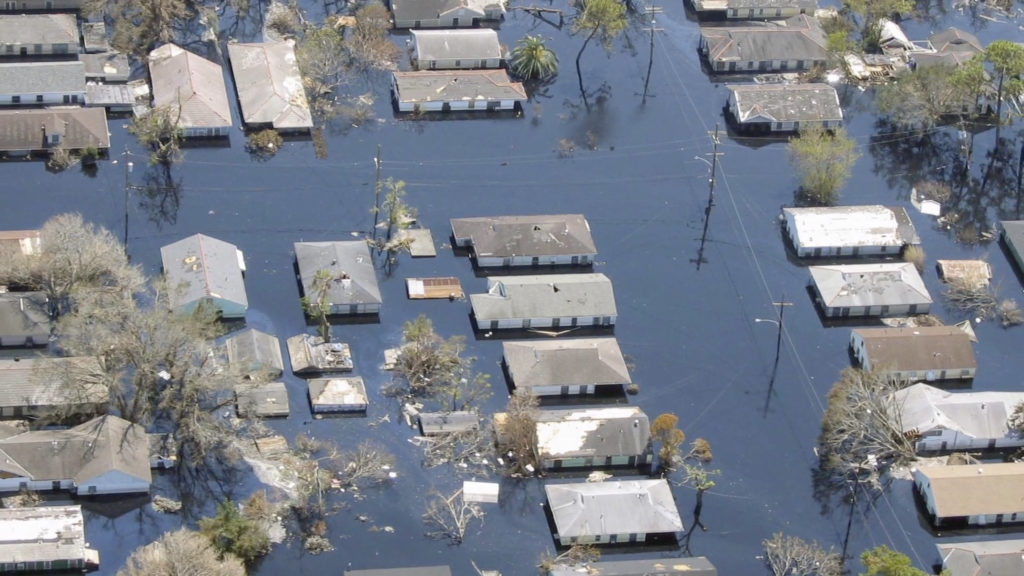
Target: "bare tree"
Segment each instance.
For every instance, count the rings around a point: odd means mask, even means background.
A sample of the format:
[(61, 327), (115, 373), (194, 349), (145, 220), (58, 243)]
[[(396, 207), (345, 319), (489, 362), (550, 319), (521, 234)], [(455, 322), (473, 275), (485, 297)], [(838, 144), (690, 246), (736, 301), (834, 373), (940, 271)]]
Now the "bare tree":
[(170, 165), (182, 160), (180, 148), (184, 133), (180, 125), (181, 106), (175, 105), (166, 105), (151, 109), (143, 115), (134, 117), (127, 130), (138, 138), (140, 145), (151, 150), (150, 163)]
[(450, 495), (446, 496), (436, 491), (431, 491), (432, 499), (423, 518), (428, 527), (427, 536), (438, 539), (447, 539), (457, 545), (463, 542), (468, 528), (473, 520), (482, 520), (485, 513), (476, 503), (466, 502), (463, 495), (463, 491), (460, 489)]
[(126, 565), (117, 572), (117, 576), (146, 576), (180, 574), (232, 576), (246, 576), (246, 569), (239, 559), (230, 554), (220, 554), (205, 537), (198, 533), (183, 528), (177, 531), (166, 533), (156, 541), (134, 551), (127, 561)]
[(984, 319), (992, 318), (997, 310), (998, 301), (996, 296), (985, 279), (966, 277), (949, 278), (944, 296), (948, 307), (954, 311)]
[(766, 554), (765, 559), (774, 576), (842, 576), (844, 572), (841, 554), (832, 549), (825, 550), (816, 541), (808, 542), (798, 537), (785, 535), (780, 532), (763, 542)]
[(493, 431), (490, 427), (482, 425), (476, 429), (444, 433), (430, 436), (418, 437), (414, 440), (424, 448), (424, 467), (431, 468), (447, 464), (453, 466), (456, 472), (475, 476), (487, 476), (492, 470), (496, 461)]
[(502, 422), (495, 421), (496, 433), (501, 442), (502, 454), (509, 459), (505, 463), (506, 473), (513, 476), (524, 475), (532, 475), (540, 466), (540, 458), (537, 446), (537, 422), (539, 399), (529, 388), (517, 388), (510, 399)]
[(571, 568), (586, 565), (598, 561), (601, 557), (601, 552), (596, 546), (580, 544), (575, 544), (566, 551), (556, 556), (552, 556), (547, 550), (541, 555), (538, 567), (542, 575), (546, 576), (549, 572), (558, 567), (566, 567)]
[(392, 27), (391, 16), (387, 8), (377, 0), (372, 0), (354, 11), (355, 24), (350, 31), (346, 42), (352, 62), (356, 67), (364, 69), (374, 68), (379, 69), (393, 68), (402, 55), (401, 51), (388, 35)]
[(429, 318), (423, 315), (404, 325), (405, 344), (399, 352), (394, 373), (402, 385), (401, 392), (413, 396), (430, 399), (438, 403), (443, 410), (452, 411), (474, 410), (491, 396), (489, 375), (473, 372), (472, 368), (475, 358), (461, 356), (465, 349), (465, 339), (461, 336), (454, 336), (446, 340), (436, 333)]
[(84, 15), (95, 17), (103, 17), (114, 24), (112, 44), (116, 49), (144, 61), (152, 49), (160, 44), (174, 41), (177, 30), (194, 16), (193, 1), (189, 0), (85, 0), (81, 9)]

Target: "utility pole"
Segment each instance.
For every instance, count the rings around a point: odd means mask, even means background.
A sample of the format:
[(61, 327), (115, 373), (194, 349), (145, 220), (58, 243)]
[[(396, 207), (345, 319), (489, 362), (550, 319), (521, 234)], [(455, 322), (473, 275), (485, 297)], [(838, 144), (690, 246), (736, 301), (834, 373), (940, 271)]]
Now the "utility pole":
[(773, 306), (778, 307), (778, 324), (776, 352), (773, 373), (777, 369), (780, 357), (782, 338), (784, 327), (784, 311), (786, 306), (792, 306), (793, 303), (786, 302), (785, 295), (784, 293), (780, 302), (772, 302)]
[(375, 238), (379, 219), (380, 205), (379, 197), (382, 188), (381, 175), (382, 166), (381, 149), (381, 145), (379, 143), (377, 149), (377, 153), (374, 159), (376, 170), (375, 199), (375, 203), (374, 216), (375, 214), (373, 233)]
[(649, 63), (645, 79), (642, 105), (645, 105), (648, 94), (648, 87), (653, 64), (653, 59), (655, 32), (663, 31), (663, 29), (655, 27), (655, 15), (663, 12), (660, 7), (652, 6), (645, 8), (650, 15), (650, 27), (643, 30), (650, 31), (650, 48)]
[(132, 187), (129, 183), (129, 172), (131, 171), (132, 165), (129, 159), (130, 153), (126, 143), (125, 149), (122, 155), (124, 164), (124, 246), (126, 257), (128, 254), (129, 228), (129, 194)]
[[(719, 139), (719, 126), (716, 122), (715, 132), (708, 134), (712, 139), (713, 144), (712, 161), (710, 162), (709, 191), (708, 203), (705, 209), (705, 214), (704, 223), (700, 246), (698, 252), (697, 258), (690, 261), (697, 263), (697, 269), (699, 272), (701, 264), (708, 261), (703, 257), (709, 225), (711, 211), (714, 205), (714, 191), (716, 179), (717, 163), (717, 158), (724, 153), (718, 153)], [(702, 160), (707, 161), (697, 156)]]

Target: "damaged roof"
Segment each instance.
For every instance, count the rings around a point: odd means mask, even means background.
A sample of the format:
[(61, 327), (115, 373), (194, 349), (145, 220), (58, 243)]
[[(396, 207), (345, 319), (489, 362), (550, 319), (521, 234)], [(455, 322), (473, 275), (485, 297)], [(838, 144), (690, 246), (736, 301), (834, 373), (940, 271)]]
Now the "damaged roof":
[(271, 124), (274, 129), (307, 129), (312, 127), (313, 123), (302, 80), (296, 61), (293, 43), (289, 41), (265, 43), (228, 43), (228, 50), (231, 67), (245, 124)]
[(957, 52), (973, 54), (977, 54), (983, 52), (984, 48), (976, 36), (970, 33), (954, 27), (951, 27), (943, 31), (933, 34), (929, 37), (929, 41), (937, 52)]
[(806, 61), (825, 60), (828, 56), (826, 35), (816, 19), (805, 14), (792, 17), (780, 22), (752, 22), (741, 25), (717, 26), (700, 26), (701, 33), (708, 47), (708, 59), (713, 62), (746, 62), (802, 60)]
[(797, 247), (802, 249), (871, 246), (869, 247), (915, 245), (920, 243), (920, 239), (905, 209), (901, 207), (889, 207), (878, 205), (857, 206), (784, 208), (783, 212), (788, 222)]
[(827, 84), (809, 83), (811, 84), (759, 84), (726, 86), (734, 95), (739, 122), (773, 122), (842, 121), (843, 115), (836, 90)]
[(612, 283), (604, 274), (598, 273), (582, 274), (562, 274), (495, 277), (488, 278), (488, 293), (470, 295), (473, 312), (479, 322), (506, 319), (564, 318), (617, 316), (617, 311)]
[(559, 538), (613, 534), (643, 534), (675, 533), (683, 530), (683, 524), (667, 481), (663, 479), (645, 480), (612, 480), (602, 482), (567, 484), (545, 484), (545, 490)]
[(281, 382), (259, 383), (248, 383), (235, 385), (236, 405), (239, 416), (244, 417), (250, 414), (260, 417), (289, 416), (289, 401), (286, 386)]
[(360, 304), (382, 304), (382, 298), (377, 280), (375, 268), (365, 241), (353, 241), (323, 242), (301, 242), (293, 244), (305, 295), (314, 294), (313, 284), (318, 271), (325, 270), (331, 272), (333, 276), (327, 298), (329, 306)]
[(922, 434), (932, 430), (954, 430), (976, 439), (999, 439), (1018, 434), (1009, 426), (1009, 418), (1017, 405), (1024, 401), (1024, 392), (950, 392), (920, 382), (893, 394), (893, 401), (900, 412), (903, 431), (907, 433), (914, 432)]
[(0, 508), (0, 560), (13, 566), (13, 562), (21, 563), (30, 562), (53, 562), (76, 559), (85, 560), (93, 551), (88, 548), (84, 528), (84, 519), (80, 505), (71, 506), (50, 506), (7, 508)]
[(553, 460), (575, 458), (598, 458), (639, 455), (646, 453), (650, 447), (650, 429), (648, 417), (640, 408), (633, 406), (603, 408), (585, 408), (561, 410), (545, 410), (537, 412), (536, 423), (537, 448), (542, 460)]
[(588, 221), (582, 214), (514, 216), (459, 218), (450, 220), (455, 239), (470, 239), (477, 257), (547, 256), (568, 255), (596, 255), (597, 251)]
[(222, 66), (172, 44), (166, 44), (150, 52), (149, 63), (154, 107), (181, 105), (179, 124), (187, 128), (213, 128), (233, 125)]
[(593, 385), (626, 385), (631, 383), (631, 377), (616, 338), (586, 338), (584, 339), (507, 341), (503, 343), (504, 358), (515, 387)]
[(809, 267), (810, 275), (826, 307), (832, 308), (913, 305), (924, 305), (932, 303), (932, 299), (914, 264), (909, 262), (895, 263), (817, 266)]
[(283, 373), (284, 367), (279, 338), (255, 329), (249, 328), (231, 336), (225, 341), (229, 364), (241, 373), (246, 375), (253, 376), (263, 373), (276, 377)]

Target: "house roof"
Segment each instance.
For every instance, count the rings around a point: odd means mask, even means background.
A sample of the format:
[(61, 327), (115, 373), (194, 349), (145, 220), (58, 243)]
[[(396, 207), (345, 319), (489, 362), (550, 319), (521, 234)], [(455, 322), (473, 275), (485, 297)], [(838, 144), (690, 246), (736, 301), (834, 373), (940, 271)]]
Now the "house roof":
[(639, 408), (634, 406), (538, 411), (536, 418), (537, 449), (542, 459), (605, 457), (643, 454), (648, 450), (650, 443), (650, 430), (648, 416)]
[(349, 371), (353, 369), (353, 362), (350, 348), (348, 344), (337, 342), (325, 342), (321, 337), (308, 334), (301, 334), (288, 338), (287, 345), (292, 369), (294, 373), (312, 372)]
[(512, 216), (461, 218), (451, 220), (453, 235), (457, 239), (470, 238), (477, 257), (548, 256), (596, 255), (597, 251), (588, 221), (582, 214), (563, 214), (556, 215)]
[(128, 58), (126, 55), (119, 52), (104, 52), (102, 53), (81, 53), (77, 56), (84, 66), (85, 74), (88, 77), (129, 76), (131, 71)]
[(841, 247), (896, 246), (919, 244), (920, 239), (905, 209), (901, 207), (887, 207), (879, 205), (791, 208), (784, 208), (783, 212), (791, 224), (796, 246), (804, 249)]
[(979, 465), (962, 465), (921, 467), (916, 469), (916, 474), (923, 476), (929, 480), (935, 509), (935, 515), (940, 518), (950, 518), (1016, 512), (1024, 498), (1024, 463), (987, 463)]
[(85, 50), (89, 52), (106, 52), (109, 48), (106, 26), (105, 22), (101, 20), (97, 22), (82, 22), (81, 29), (82, 43)]
[(959, 66), (965, 63), (974, 54), (966, 52), (948, 52), (913, 52), (907, 55), (918, 68), (924, 68), (932, 66)]
[(208, 297), (223, 299), (244, 306), (249, 306), (247, 298), (238, 248), (233, 244), (201, 234), (197, 234), (162, 247), (161, 254), (164, 272), (174, 285), (183, 285), (182, 292), (175, 295), (175, 306), (186, 306)]
[(929, 40), (935, 50), (939, 52), (966, 52), (972, 54), (982, 53), (984, 49), (977, 37), (970, 33), (954, 27), (951, 27), (943, 31), (930, 35)]
[(32, 337), (37, 344), (49, 336), (51, 328), (51, 321), (48, 313), (47, 298), (45, 292), (0, 292), (0, 340), (6, 337)]
[(932, 327), (895, 328), (891, 327), (853, 329), (863, 339), (867, 357), (872, 365), (877, 367), (884, 366), (893, 371), (913, 371), (922, 372), (970, 369), (978, 367), (969, 334), (954, 326), (936, 326)]
[(31, 255), (39, 252), (41, 248), (41, 232), (38, 230), (22, 230), (18, 231), (0, 231), (0, 248), (5, 256), (8, 251), (19, 252), (24, 255)]
[(144, 482), (151, 482), (150, 459), (150, 441), (142, 427), (115, 416), (102, 416), (70, 429), (32, 431), (0, 440), (0, 470), (40, 481), (72, 479), (78, 486), (113, 471), (121, 472)]
[(718, 576), (718, 571), (705, 556), (692, 558), (668, 558), (649, 560), (629, 560), (592, 562), (583, 566), (558, 566), (549, 571), (548, 576), (649, 576), (653, 574), (662, 575), (671, 575), (678, 574), (686, 576)]
[(0, 560), (7, 563), (38, 562), (85, 558), (88, 550), (85, 537), (83, 514), (79, 505), (72, 506), (44, 506), (33, 508), (0, 508)]
[[(483, 16), (487, 9), (504, 11), (503, 5), (497, 0), (392, 0), (391, 7), (396, 20), (408, 21), (437, 19), (441, 15), (463, 7), (479, 16)], [(471, 18), (474, 14), (466, 14)]]
[(62, 94), (81, 93), (85, 91), (85, 73), (83, 64), (78, 61), (56, 61), (54, 62), (21, 62), (0, 64), (0, 84), (4, 94), (31, 94), (54, 93)]
[(345, 576), (452, 576), (451, 569), (447, 566), (432, 566), (430, 567), (417, 567), (386, 569), (348, 570), (344, 572)]
[(821, 296), (825, 306), (831, 308), (852, 307), (914, 305), (930, 304), (932, 300), (922, 279), (912, 262), (895, 263), (817, 266), (809, 267), (812, 280)]
[(1010, 576), (1024, 573), (1024, 539), (998, 541), (990, 540), (974, 542), (954, 542), (938, 544), (936, 546), (942, 559), (943, 568), (949, 571), (949, 576)]
[(958, 393), (945, 391), (923, 383), (917, 383), (893, 394), (894, 403), (900, 412), (903, 431), (923, 433), (933, 430), (954, 430), (977, 439), (999, 439), (1016, 435), (1010, 428), (1008, 419), (1018, 404), (1024, 401), (1024, 392), (980, 392)]
[(1024, 220), (1010, 221), (1005, 220), (999, 222), (1003, 232), (1004, 241), (1014, 249), (1019, 254), (1024, 258)]
[(41, 407), (58, 405), (70, 401), (77, 403), (105, 403), (108, 398), (106, 389), (101, 386), (90, 386), (85, 382), (81, 382), (82, 389), (76, 398), (69, 398), (63, 394), (54, 380), (63, 377), (64, 372), (75, 372), (83, 374), (98, 374), (101, 370), (98, 360), (90, 357), (51, 358), (37, 357), (17, 360), (0, 359), (0, 407)]
[(5, 14), (0, 16), (0, 44), (17, 44), (30, 46), (36, 44), (50, 45), (55, 44), (71, 44), (76, 50), (79, 43), (79, 33), (76, 16), (70, 14)]
[(315, 276), (319, 270), (329, 270), (334, 277), (328, 295), (329, 305), (382, 304), (382, 296), (378, 285), (374, 264), (365, 241), (338, 242), (302, 242), (293, 244), (304, 291), (307, 296), (313, 297), (313, 287)]
[[(101, 149), (109, 148), (110, 141), (105, 110), (101, 108), (68, 108), (64, 109), (28, 109), (0, 110), (0, 151), (41, 150), (51, 146), (44, 142), (44, 133), (49, 134), (63, 133), (62, 144), (66, 149), (80, 149), (91, 145)], [(82, 91), (86, 90), (83, 82)]]
[(281, 382), (271, 382), (269, 383), (249, 383), (236, 385), (234, 388), (236, 396), (236, 403), (239, 415), (251, 414), (261, 417), (289, 416), (289, 400), (285, 384)]
[(589, 339), (507, 341), (503, 343), (504, 358), (516, 387), (591, 385), (619, 385), (631, 383), (631, 378), (616, 338), (587, 338)]
[(292, 42), (275, 42), (271, 43), (228, 43), (228, 50), (233, 75), (241, 106), (244, 122), (252, 124), (271, 124), (276, 129), (303, 129), (313, 127), (312, 118), (298, 66)]
[(233, 125), (222, 67), (191, 52), (186, 51), (174, 44), (166, 44), (149, 53), (149, 69), (152, 82), (153, 107), (181, 105), (179, 124), (187, 128), (220, 127)]
[(592, 535), (645, 533), (650, 534), (682, 532), (683, 525), (667, 481), (663, 479), (650, 480), (610, 480), (602, 482), (571, 484), (546, 484), (545, 489), (559, 538)]
[(793, 60), (823, 60), (827, 58), (827, 38), (816, 18), (806, 15), (799, 15), (780, 22), (756, 22), (746, 23), (740, 26), (701, 26), (701, 33), (708, 46), (708, 57), (711, 62)]
[(359, 406), (366, 405), (368, 401), (365, 385), (362, 378), (357, 376), (347, 376), (343, 377), (317, 378), (309, 380), (308, 389), (311, 402), (314, 406), (318, 405), (337, 406)]
[(739, 122), (759, 121), (766, 122), (841, 121), (843, 116), (836, 90), (827, 84), (809, 83), (811, 84), (759, 84), (726, 86), (734, 93)]
[(493, 70), (470, 70), (393, 72), (398, 101), (408, 103), (435, 102), (449, 102), (467, 100), (508, 100), (523, 101), (528, 98), (522, 83), (511, 81), (506, 71), (502, 69)]
[(478, 29), (448, 30), (412, 30), (416, 59), (420, 61), (445, 60), (467, 60), (498, 59), (502, 57), (501, 47), (496, 30), (484, 28)]
[(232, 367), (241, 370), (244, 374), (255, 375), (260, 372), (268, 372), (279, 376), (283, 372), (284, 367), (279, 338), (255, 329), (249, 328), (238, 333), (227, 339), (225, 343), (227, 350), (228, 360)]
[(616, 316), (617, 312), (612, 284), (605, 274), (597, 273), (583, 274), (563, 274), (497, 277), (488, 278), (488, 293), (470, 295), (473, 312), (478, 322), (506, 319), (520, 319)]

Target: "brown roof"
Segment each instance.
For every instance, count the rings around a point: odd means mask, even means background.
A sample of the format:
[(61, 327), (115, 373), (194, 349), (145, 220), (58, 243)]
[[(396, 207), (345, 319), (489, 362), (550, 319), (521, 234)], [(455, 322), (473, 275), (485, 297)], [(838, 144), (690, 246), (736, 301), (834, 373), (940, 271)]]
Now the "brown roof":
[(0, 231), (0, 252), (12, 251), (16, 252), (20, 252), (25, 255), (30, 255), (38, 252), (41, 247), (41, 234), (39, 230), (20, 230), (16, 231)]
[(917, 473), (927, 478), (930, 482), (936, 516), (940, 518), (965, 517), (975, 515), (1009, 513), (1024, 509), (1024, 463), (998, 463), (994, 464), (927, 467), (918, 469)]
[(864, 340), (867, 357), (872, 365), (877, 366), (885, 365), (896, 371), (914, 370), (923, 371), (977, 368), (977, 364), (973, 348), (967, 333), (954, 326), (936, 326), (932, 327), (855, 329), (854, 333), (859, 334)]
[(232, 122), (226, 87), (221, 66), (172, 44), (168, 44), (151, 51), (149, 57), (149, 68), (152, 81), (153, 103), (154, 107), (181, 104), (180, 124), (184, 127), (216, 127), (231, 126)]
[(103, 149), (109, 148), (110, 142), (105, 111), (103, 108), (71, 108), (69, 109), (42, 109), (4, 110), (0, 111), (0, 151), (44, 150), (50, 147), (44, 141), (44, 134), (63, 134), (62, 143), (66, 149), (80, 149), (90, 145)]

